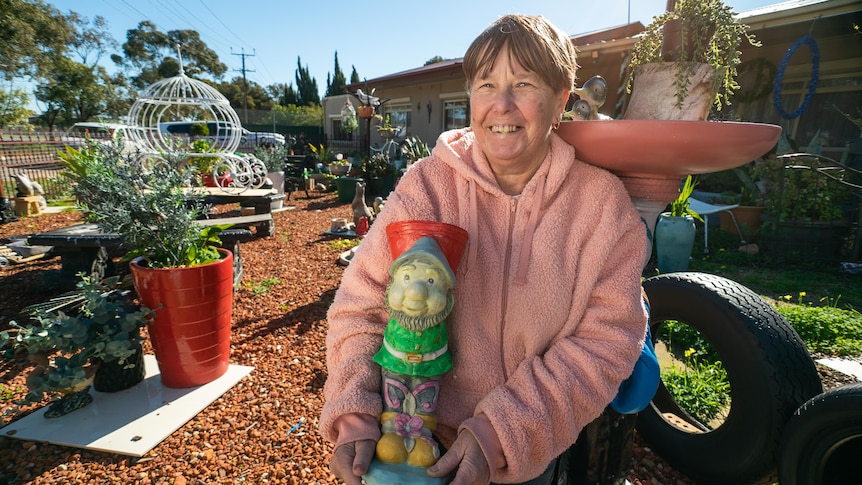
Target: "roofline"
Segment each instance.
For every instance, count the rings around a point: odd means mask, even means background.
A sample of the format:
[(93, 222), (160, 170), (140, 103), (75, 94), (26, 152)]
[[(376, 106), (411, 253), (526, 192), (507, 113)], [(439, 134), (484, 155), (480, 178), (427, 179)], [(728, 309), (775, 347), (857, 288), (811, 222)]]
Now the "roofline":
[(857, 0), (792, 0), (785, 2), (762, 7), (737, 14), (737, 18), (750, 27), (750, 30), (761, 30), (767, 28), (814, 21), (817, 18), (830, 17), (854, 12), (862, 11), (862, 4)]

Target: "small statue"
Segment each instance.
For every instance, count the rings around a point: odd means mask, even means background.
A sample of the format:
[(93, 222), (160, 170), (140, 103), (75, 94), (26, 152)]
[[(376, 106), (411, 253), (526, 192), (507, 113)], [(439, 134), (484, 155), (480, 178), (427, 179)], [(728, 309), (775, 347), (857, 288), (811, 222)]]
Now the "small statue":
[(386, 291), (386, 303), (390, 316), (381, 348), (373, 360), (381, 366), (384, 409), (380, 417), (382, 436), (377, 444), (375, 461), (363, 479), (370, 485), (401, 483), (446, 483), (440, 479), (427, 476), (425, 470), (440, 458), (439, 446), (431, 434), (436, 428), (436, 416), (442, 376), (454, 366), (448, 347), (448, 336), (445, 320), (454, 307), (453, 289), (456, 285), (455, 276), (443, 252), (434, 237), (426, 236), (418, 239), (413, 245), (394, 260), (389, 269), (391, 280)]
[[(598, 112), (599, 108), (605, 103), (607, 96), (607, 81), (601, 76), (596, 75), (587, 80), (580, 88), (576, 88), (573, 92), (578, 95), (580, 99), (573, 105), (573, 111), (577, 119), (596, 120), (611, 120), (612, 118)], [(586, 102), (589, 107), (589, 115), (584, 117), (585, 106), (577, 104), (582, 101)]]
[(373, 221), (374, 213), (370, 207), (367, 204), (365, 200), (365, 192), (366, 184), (363, 182), (356, 182), (355, 196), (351, 204), (354, 226), (359, 227), (361, 217), (366, 217), (369, 225)]

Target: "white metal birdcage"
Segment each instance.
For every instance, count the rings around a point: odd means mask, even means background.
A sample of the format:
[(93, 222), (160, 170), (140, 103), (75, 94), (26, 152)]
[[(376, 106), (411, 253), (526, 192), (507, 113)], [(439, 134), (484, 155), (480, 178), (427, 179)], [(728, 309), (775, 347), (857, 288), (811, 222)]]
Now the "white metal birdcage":
[[(242, 139), (242, 127), (238, 116), (226, 97), (208, 84), (189, 77), (185, 74), (180, 57), (180, 70), (177, 76), (161, 80), (149, 86), (132, 105), (129, 112), (129, 121), (136, 129), (132, 130), (132, 136), (137, 143), (152, 153), (167, 153), (184, 152), (194, 156), (203, 156), (236, 152)], [(195, 133), (190, 133), (188, 121), (205, 126), (207, 134), (198, 136), (206, 139), (210, 146), (198, 154), (190, 146), (196, 139)], [(174, 127), (184, 126), (185, 130), (170, 130)], [(185, 122), (182, 126), (176, 122)]]

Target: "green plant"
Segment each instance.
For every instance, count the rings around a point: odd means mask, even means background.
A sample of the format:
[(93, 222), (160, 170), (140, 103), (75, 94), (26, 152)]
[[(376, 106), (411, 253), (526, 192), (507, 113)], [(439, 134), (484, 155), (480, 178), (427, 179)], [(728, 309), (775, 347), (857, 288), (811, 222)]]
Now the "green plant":
[[(202, 174), (211, 174), (216, 164), (219, 160), (219, 157), (211, 156), (192, 155), (189, 160), (194, 166), (197, 171)], [(194, 154), (203, 154), (210, 153), (213, 144), (208, 140), (204, 138), (200, 138), (193, 141), (191, 145), (191, 149)], [(206, 129), (206, 125), (192, 125), (195, 126), (204, 126)]]
[(390, 162), (389, 157), (385, 154), (379, 153), (373, 155), (370, 157), (363, 160), (362, 165), (362, 172), (369, 178), (380, 178), (389, 175), (397, 175), (397, 170), (394, 165)]
[(329, 245), (334, 249), (338, 251), (343, 251), (351, 249), (359, 244), (362, 241), (358, 239), (340, 239), (329, 242)]
[(249, 288), (254, 295), (259, 295), (268, 292), (271, 287), (282, 283), (281, 279), (275, 278), (270, 278), (260, 282), (249, 282), (243, 283), (243, 286)]
[(203, 194), (186, 188), (195, 168), (180, 163), (187, 158), (184, 154), (169, 163), (154, 163), (148, 168), (137, 160), (121, 153), (113, 146), (90, 144), (79, 150), (71, 150), (61, 162), (67, 170), (63, 173), (75, 182), (75, 193), (87, 221), (97, 223), (104, 232), (123, 235), (123, 248), (128, 249), (125, 260), (144, 255), (150, 267), (159, 268), (194, 266), (218, 261), (221, 257), (217, 247), (220, 242), (218, 234), (230, 225), (216, 225), (202, 228), (194, 222), (209, 212), (209, 207), (202, 203)]
[(259, 159), (264, 162), (268, 172), (279, 172), (283, 171), (287, 163), (289, 153), (289, 149), (285, 146), (260, 146), (256, 148), (254, 155)]
[[(392, 126), (391, 123), (390, 115), (387, 114), (382, 118), (383, 124), (377, 127), (378, 132), (382, 133), (387, 134), (391, 137), (391, 136), (395, 131), (395, 127)], [(380, 115), (377, 115), (378, 119), (380, 119)]]
[(6, 348), (7, 357), (24, 352), (29, 359), (39, 365), (38, 370), (27, 378), (29, 391), (24, 402), (39, 402), (47, 392), (61, 392), (85, 384), (99, 361), (115, 360), (121, 365), (133, 365), (126, 360), (134, 354), (142, 339), (140, 330), (154, 314), (149, 308), (136, 306), (127, 298), (129, 291), (123, 290), (118, 279), (102, 282), (82, 274), (78, 284), (80, 305), (75, 315), (38, 308), (32, 315), (35, 324), (21, 325), (14, 321), (9, 322), (10, 330), (0, 332), (0, 348)]
[(309, 144), (309, 148), (315, 155), (318, 161), (318, 162), (326, 164), (333, 160), (335, 156), (333, 149), (327, 147), (323, 144), (320, 144), (318, 148), (311, 144)]
[(695, 72), (698, 64), (707, 64), (713, 68), (714, 106), (719, 110), (729, 103), (728, 99), (739, 86), (736, 82), (737, 68), (741, 61), (739, 47), (744, 40), (753, 46), (761, 46), (751, 34), (747, 34), (748, 26), (738, 21), (731, 8), (719, 0), (676, 0), (673, 8), (655, 17), (642, 33), (632, 52), (630, 62), (631, 71), (626, 89), (630, 93), (637, 66), (649, 63), (668, 62), (679, 63), (681, 68), (675, 81), (677, 105), (681, 106), (688, 90), (689, 77)]
[(677, 198), (671, 202), (670, 207), (671, 205), (670, 215), (676, 217), (681, 217), (689, 215), (702, 222), (704, 221), (699, 214), (690, 208), (690, 203), (689, 198), (693, 191), (696, 184), (694, 183), (691, 175), (687, 175), (683, 186), (680, 190)]
[(430, 151), (426, 143), (422, 142), (420, 138), (416, 136), (406, 138), (402, 143), (401, 146), (402, 151), (411, 162), (415, 162), (430, 155)]
[(780, 221), (838, 221), (844, 219), (844, 206), (851, 201), (852, 193), (848, 187), (828, 178), (820, 172), (824, 166), (816, 156), (802, 156), (789, 159), (779, 158), (773, 155), (756, 163), (752, 173), (762, 184), (766, 214)]
[[(786, 294), (775, 306), (777, 310), (797, 332), (811, 352), (819, 352), (834, 356), (855, 356), (862, 353), (862, 313), (855, 310), (843, 310), (837, 307), (837, 299), (823, 306), (818, 307), (802, 301), (807, 292), (800, 292), (796, 304), (789, 303), (792, 297)], [(821, 299), (822, 304), (826, 299)]]
[(700, 358), (700, 351), (694, 348), (690, 348), (684, 351), (684, 360), (683, 365), (663, 368), (661, 372), (662, 381), (674, 399), (688, 414), (693, 416), (702, 423), (707, 423), (720, 416), (730, 402), (731, 397), (730, 392), (731, 388), (725, 368), (720, 361), (708, 362)]

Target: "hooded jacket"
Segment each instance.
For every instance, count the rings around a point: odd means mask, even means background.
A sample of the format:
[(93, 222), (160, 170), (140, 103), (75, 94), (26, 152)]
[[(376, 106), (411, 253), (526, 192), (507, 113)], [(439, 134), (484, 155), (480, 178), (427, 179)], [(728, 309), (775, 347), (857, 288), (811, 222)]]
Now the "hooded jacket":
[(400, 181), (346, 269), (328, 314), (327, 355), (328, 378), (324, 389), (325, 401), (319, 425), (323, 437), (337, 445), (361, 439), (378, 439), (381, 402), (380, 369), (371, 359), (381, 346), (388, 319), (384, 296), (391, 260), (385, 229), (391, 222), (414, 219), (439, 221), (456, 225), (468, 230), (468, 245), (456, 270), (455, 308), (447, 320), (449, 344), (455, 367), (443, 377), (435, 434), (446, 448), (466, 429), (474, 434), (490, 465), (492, 482), (517, 482), (532, 479), (576, 440), (582, 428), (601, 414), (631, 372), (643, 345), (647, 317), (643, 308), (640, 277), (648, 246), (645, 226), (619, 179), (605, 170), (576, 160), (574, 148), (552, 133), (549, 154), (518, 197), (502, 192), (470, 128), (442, 133), (430, 157), (415, 163)]

